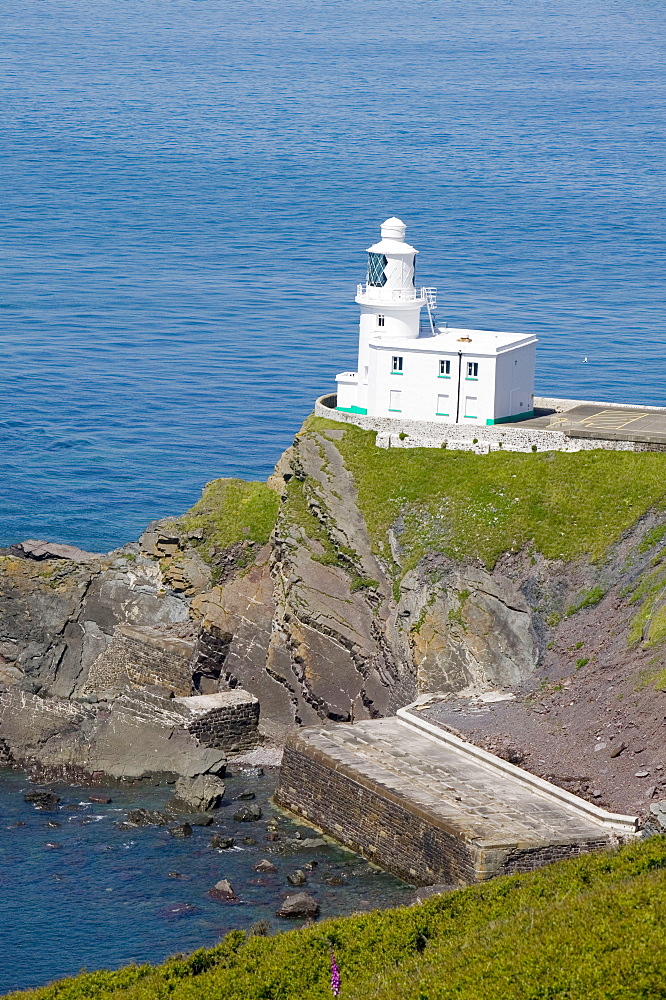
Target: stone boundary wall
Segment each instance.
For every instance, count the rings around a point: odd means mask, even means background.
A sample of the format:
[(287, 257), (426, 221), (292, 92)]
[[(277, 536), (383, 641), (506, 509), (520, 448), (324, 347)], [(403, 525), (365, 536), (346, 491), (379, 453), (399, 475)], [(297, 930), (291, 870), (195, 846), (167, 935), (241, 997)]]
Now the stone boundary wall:
[(184, 711), (184, 726), (202, 745), (232, 752), (249, 749), (257, 745), (260, 740), (258, 729), (260, 710), (259, 701), (252, 695), (240, 688), (229, 692), (220, 692), (216, 694), (175, 699), (177, 705)]
[(91, 666), (85, 689), (100, 691), (112, 689), (126, 681), (139, 688), (148, 683), (171, 689), (178, 695), (189, 695), (192, 689), (192, 661), (195, 645), (193, 641), (167, 635), (159, 629), (122, 624), (115, 627), (113, 636), (107, 649), (101, 653)]
[[(425, 447), (469, 451), (479, 454), (487, 454), (492, 451), (544, 452), (551, 451), (576, 452), (597, 449), (636, 452), (663, 450), (664, 446), (641, 442), (588, 438), (573, 438), (560, 431), (528, 427), (517, 424), (502, 424), (473, 426), (362, 415), (343, 412), (334, 409), (336, 394), (328, 394), (316, 399), (314, 411), (316, 416), (340, 422), (353, 424), (365, 430), (377, 430), (376, 446), (384, 448), (404, 448)], [(581, 404), (577, 401), (544, 398), (535, 398), (535, 406), (557, 409), (556, 404), (563, 407), (556, 412), (563, 412)], [(665, 408), (649, 407), (630, 407), (632, 408), (663, 412)], [(618, 404), (589, 404), (607, 406), (621, 408)], [(400, 438), (401, 433), (407, 436)]]
[(472, 884), (498, 875), (530, 871), (549, 863), (610, 846), (609, 839), (600, 831), (598, 839), (575, 842), (552, 843), (537, 847), (512, 844), (500, 847), (466, 841), (451, 828), (412, 801), (408, 802), (366, 776), (355, 773), (296, 735), (290, 739), (285, 749), (275, 799), (278, 804), (301, 816), (362, 856), (395, 875), (415, 885), (447, 884), (452, 885)]

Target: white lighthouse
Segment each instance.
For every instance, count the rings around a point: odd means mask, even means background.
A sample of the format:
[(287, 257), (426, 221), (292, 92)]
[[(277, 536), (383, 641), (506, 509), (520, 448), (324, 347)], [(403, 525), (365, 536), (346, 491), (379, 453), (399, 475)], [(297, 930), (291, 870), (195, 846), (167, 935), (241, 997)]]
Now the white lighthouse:
[(536, 340), (535, 336), (454, 328), (435, 323), (436, 289), (415, 286), (415, 259), (418, 251), (405, 241), (406, 226), (400, 219), (390, 218), (381, 225), (381, 240), (368, 249), (367, 282), (357, 287), (356, 301), (360, 308), (358, 370), (337, 375), (337, 410), (388, 418), (489, 425), (532, 416)]

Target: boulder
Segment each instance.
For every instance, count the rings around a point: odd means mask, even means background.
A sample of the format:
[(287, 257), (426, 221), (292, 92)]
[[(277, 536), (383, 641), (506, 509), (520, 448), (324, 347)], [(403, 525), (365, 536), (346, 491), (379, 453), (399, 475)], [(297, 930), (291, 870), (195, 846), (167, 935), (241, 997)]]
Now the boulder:
[(188, 811), (186, 818), (186, 822), (193, 826), (210, 826), (213, 822), (213, 816), (207, 813), (189, 813)]
[(169, 833), (172, 837), (180, 839), (192, 836), (192, 827), (188, 822), (169, 828)]
[(259, 863), (254, 866), (254, 871), (261, 873), (275, 873), (277, 870), (276, 866), (270, 861), (267, 859), (262, 859)]
[(254, 800), (256, 797), (255, 792), (250, 789), (245, 789), (234, 797), (234, 801), (245, 801)]
[(666, 800), (662, 800), (651, 804), (649, 808), (650, 812), (662, 828), (666, 830)]
[(296, 886), (300, 886), (304, 885), (307, 881), (306, 877), (304, 873), (300, 868), (293, 873), (288, 875), (287, 879), (292, 885)]
[(222, 879), (208, 892), (209, 897), (219, 902), (224, 902), (233, 901), (238, 898), (235, 893), (230, 883), (227, 879)]
[(101, 558), (99, 554), (87, 552), (75, 546), (57, 543), (50, 543), (46, 541), (29, 539), (19, 543), (15, 547), (25, 557), (40, 561), (46, 559), (63, 559), (78, 562), (86, 562), (95, 561)]
[(48, 811), (54, 810), (60, 801), (60, 797), (51, 791), (35, 791), (24, 794), (24, 802), (33, 803), (36, 809)]
[(204, 812), (220, 807), (225, 790), (225, 783), (215, 776), (207, 774), (201, 774), (194, 777), (182, 777), (177, 780), (175, 787), (174, 805), (199, 812)]
[(275, 914), (284, 919), (316, 919), (319, 914), (319, 906), (316, 900), (310, 895), (306, 893), (298, 893), (287, 896)]
[(253, 805), (244, 806), (237, 810), (233, 815), (234, 820), (238, 822), (250, 822), (259, 820), (262, 816), (262, 809), (257, 805), (253, 804)]
[(109, 796), (102, 794), (93, 794), (88, 797), (88, 801), (92, 803), (105, 804), (111, 804), (112, 800)]
[(152, 825), (167, 826), (174, 818), (161, 812), (140, 808), (129, 810), (125, 821), (132, 826), (147, 826)]
[(220, 850), (225, 850), (234, 846), (235, 842), (234, 838), (221, 835), (222, 834), (216, 834), (211, 838), (210, 845), (214, 848)]

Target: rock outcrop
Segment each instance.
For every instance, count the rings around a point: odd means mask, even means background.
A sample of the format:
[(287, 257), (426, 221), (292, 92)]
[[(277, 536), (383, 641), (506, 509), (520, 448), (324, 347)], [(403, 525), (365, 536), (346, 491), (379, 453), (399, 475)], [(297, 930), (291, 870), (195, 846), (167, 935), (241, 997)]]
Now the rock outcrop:
[[(633, 671), (664, 669), (666, 516), (658, 502), (610, 542), (603, 558), (546, 558), (534, 546), (517, 544), (490, 562), (429, 543), (435, 521), (440, 536), (449, 530), (446, 502), (434, 511), (396, 491), (388, 524), (379, 542), (367, 485), (351, 472), (341, 441), (346, 429), (315, 421), (298, 434), (266, 485), (219, 481), (207, 485), (202, 502), (181, 518), (165, 518), (150, 525), (140, 540), (106, 556), (30, 540), (0, 554), (0, 751), (5, 761), (32, 762), (46, 768), (136, 776), (164, 769), (189, 778), (220, 774), (226, 753), (254, 745), (262, 737), (281, 741), (294, 726), (386, 716), (423, 693), (475, 698), (496, 691), (527, 696), (572, 671), (576, 660), (562, 647), (578, 614), (589, 628), (606, 628), (611, 605)], [(413, 449), (409, 461), (428, 464), (428, 453)]]

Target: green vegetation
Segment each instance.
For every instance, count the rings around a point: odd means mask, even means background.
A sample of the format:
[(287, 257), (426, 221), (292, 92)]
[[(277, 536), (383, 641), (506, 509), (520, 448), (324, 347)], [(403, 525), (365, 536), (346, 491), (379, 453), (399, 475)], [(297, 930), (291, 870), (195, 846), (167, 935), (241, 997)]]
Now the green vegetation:
[[(572, 559), (583, 556), (598, 561), (613, 542), (651, 508), (666, 508), (666, 455), (661, 453), (636, 453), (605, 451), (536, 453), (495, 452), (484, 456), (442, 449), (382, 449), (375, 447), (375, 433), (345, 424), (343, 435), (334, 441), (356, 482), (360, 505), (376, 553), (388, 556), (387, 532), (401, 514), (406, 525), (400, 539), (405, 552), (402, 571), (413, 567), (427, 551), (440, 551), (454, 558), (480, 558), (490, 569), (502, 553), (529, 547), (551, 559)], [(309, 418), (304, 429), (325, 433), (327, 429), (341, 430), (342, 424), (320, 418)]]
[(351, 593), (364, 589), (380, 588), (379, 581), (371, 578), (367, 578), (359, 576), (355, 576), (352, 581), (350, 587)]
[[(316, 491), (315, 482), (308, 477), (301, 479), (294, 477), (288, 484), (285, 491), (285, 498), (280, 513), (281, 522), (300, 528), (308, 540), (319, 545), (323, 551), (312, 555), (313, 560), (323, 565), (336, 566), (351, 574), (355, 580), (364, 580), (357, 572), (358, 554), (351, 548), (334, 542), (323, 524), (329, 514), (321, 497)], [(357, 583), (355, 589), (378, 585), (376, 581)], [(319, 517), (314, 511), (319, 511)]]
[(648, 532), (646, 534), (639, 547), (639, 552), (644, 553), (661, 542), (666, 536), (666, 524), (662, 524), (656, 526)]
[(577, 659), (576, 664), (576, 669), (580, 669), (587, 665), (590, 661), (589, 658), (584, 657), (582, 658)]
[(651, 687), (658, 691), (666, 691), (666, 668), (662, 669), (642, 671), (635, 687), (636, 692), (642, 690), (648, 687)]
[(244, 540), (262, 544), (266, 543), (275, 524), (279, 503), (279, 495), (264, 483), (232, 479), (217, 479), (204, 486), (201, 500), (175, 522), (176, 531), (184, 535), (196, 536), (191, 539), (206, 562), (213, 562), (212, 549), (224, 550)]
[(583, 594), (579, 600), (568, 608), (565, 616), (569, 617), (581, 610), (598, 604), (604, 596), (605, 592), (600, 586), (595, 586), (590, 590)]
[(503, 878), (438, 897), (417, 906), (338, 919), (267, 938), (233, 930), (216, 948), (169, 960), (159, 967), (133, 966), (114, 972), (87, 973), (20, 995), (33, 1000), (267, 1000), (323, 1000), (330, 995), (329, 952), (333, 947), (341, 975), (341, 1000), (575, 1000), (666, 999), (666, 838), (655, 837), (613, 852), (591, 854), (530, 873)]
[(633, 618), (629, 634), (629, 644), (636, 643), (642, 640), (648, 646), (653, 646), (666, 640), (666, 560), (657, 560), (655, 565), (642, 576), (638, 584), (630, 595), (631, 603), (641, 603), (641, 608)]

